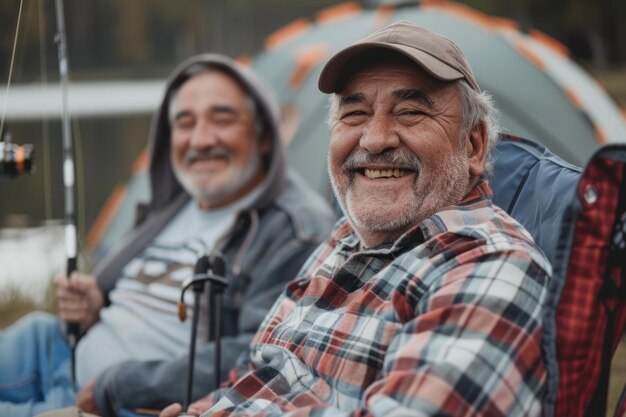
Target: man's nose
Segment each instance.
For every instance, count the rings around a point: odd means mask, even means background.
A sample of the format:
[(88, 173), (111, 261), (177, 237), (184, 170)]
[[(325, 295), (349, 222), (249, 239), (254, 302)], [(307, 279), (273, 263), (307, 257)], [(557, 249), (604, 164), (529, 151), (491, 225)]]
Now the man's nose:
[(217, 132), (210, 123), (204, 122), (200, 122), (196, 124), (196, 125), (191, 135), (190, 142), (190, 147), (198, 149), (202, 149), (213, 146), (219, 141), (218, 137)]
[(374, 114), (370, 119), (364, 129), (364, 131), (359, 143), (362, 148), (366, 149), (369, 153), (376, 154), (382, 153), (386, 149), (399, 147), (400, 141), (392, 119), (385, 115), (378, 115)]

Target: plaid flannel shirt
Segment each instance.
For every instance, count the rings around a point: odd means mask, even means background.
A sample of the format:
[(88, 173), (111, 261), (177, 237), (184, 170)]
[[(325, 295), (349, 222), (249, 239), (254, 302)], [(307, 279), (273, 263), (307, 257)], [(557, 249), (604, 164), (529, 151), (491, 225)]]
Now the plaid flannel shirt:
[(536, 416), (541, 414), (541, 402), (546, 389), (546, 373), (541, 353), (541, 311), (551, 267), (528, 233), (502, 210), (492, 205), (489, 185), (481, 182), (458, 206), (444, 210), (429, 218), (391, 244), (369, 249), (360, 249), (359, 238), (345, 219), (338, 223), (329, 242), (318, 249), (277, 301), (254, 338), (248, 360), (243, 367), (247, 373), (232, 371), (230, 387), (213, 394), (213, 407), (202, 416), (508, 416)]

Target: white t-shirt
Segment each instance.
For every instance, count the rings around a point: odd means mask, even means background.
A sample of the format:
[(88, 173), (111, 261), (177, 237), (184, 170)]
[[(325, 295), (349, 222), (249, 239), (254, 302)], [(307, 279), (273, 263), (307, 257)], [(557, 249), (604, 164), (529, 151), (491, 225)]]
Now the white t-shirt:
[[(208, 211), (201, 210), (193, 200), (184, 207), (143, 251), (123, 268), (123, 275), (109, 295), (111, 305), (100, 311), (100, 321), (92, 327), (80, 341), (76, 350), (76, 373), (79, 387), (106, 369), (122, 361), (131, 359), (150, 360), (159, 360), (171, 358), (188, 353), (191, 319), (181, 324), (177, 314), (181, 283), (192, 274), (197, 258), (211, 251), (215, 243), (233, 224), (237, 211), (258, 195), (258, 189), (230, 206)], [(193, 306), (193, 291), (186, 291), (185, 298), (186, 306)]]

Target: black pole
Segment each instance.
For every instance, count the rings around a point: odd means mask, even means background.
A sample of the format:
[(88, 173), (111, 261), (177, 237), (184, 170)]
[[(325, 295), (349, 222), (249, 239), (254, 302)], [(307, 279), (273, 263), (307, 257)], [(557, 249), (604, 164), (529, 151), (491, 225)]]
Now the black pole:
[[(206, 255), (199, 258), (195, 266), (194, 276), (183, 285), (179, 306), (179, 317), (183, 322), (186, 317), (186, 306), (184, 302), (184, 294), (189, 287), (193, 287), (194, 297), (193, 317), (188, 363), (188, 372), (186, 396), (183, 411), (188, 408), (192, 400), (194, 365), (198, 323), (200, 308), (200, 297), (204, 292), (204, 285), (208, 284), (207, 298), (209, 319), (208, 328), (209, 341), (214, 341), (215, 345), (214, 366), (214, 379), (215, 387), (219, 387), (221, 370), (221, 296), (227, 283), (224, 277), (225, 271), (225, 264), (223, 258), (218, 255), (211, 256), (211, 261)], [(184, 412), (178, 417), (187, 416)]]
[(221, 307), (222, 296), (226, 285), (224, 276), (226, 271), (224, 258), (218, 254), (211, 255), (211, 272), (217, 277), (222, 278), (219, 280), (209, 281), (209, 295), (211, 307), (207, 310), (210, 312), (209, 323), (212, 323), (212, 332), (208, 333), (214, 342), (214, 389), (218, 389), (221, 381)]
[(197, 292), (195, 286), (203, 284), (194, 284), (194, 300), (192, 324), (190, 344), (188, 363), (188, 368), (187, 389), (184, 407), (185, 411), (191, 403), (192, 398), (193, 380), (195, 356), (195, 349), (196, 343), (200, 301), (200, 297), (202, 290)]
[(221, 303), (222, 299), (221, 297), (222, 293), (218, 290), (214, 295), (214, 300), (215, 334), (215, 344), (214, 367), (214, 385), (215, 389), (219, 388), (221, 380)]
[[(62, 118), (63, 152), (64, 157), (63, 166), (63, 176), (65, 191), (65, 238), (67, 262), (67, 278), (77, 269), (77, 237), (74, 193), (75, 187), (75, 168), (70, 123), (67, 87), (68, 81), (68, 69), (67, 46), (64, 15), (63, 0), (56, 0), (56, 18), (58, 30), (56, 38), (58, 50), (59, 69), (62, 95)], [(70, 322), (67, 326), (68, 343), (71, 351), (71, 370), (73, 387), (76, 388), (76, 373), (75, 350), (80, 334), (80, 327), (78, 323)]]

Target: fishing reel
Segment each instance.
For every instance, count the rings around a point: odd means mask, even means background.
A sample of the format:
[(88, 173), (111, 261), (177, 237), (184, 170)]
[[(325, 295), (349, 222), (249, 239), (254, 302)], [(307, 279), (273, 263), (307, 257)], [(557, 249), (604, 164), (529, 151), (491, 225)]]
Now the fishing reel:
[(33, 157), (34, 149), (34, 145), (30, 144), (26, 144), (20, 145), (12, 143), (12, 140), (10, 132), (6, 132), (2, 141), (0, 139), (0, 181), (13, 179), (22, 174), (32, 174), (34, 170)]

